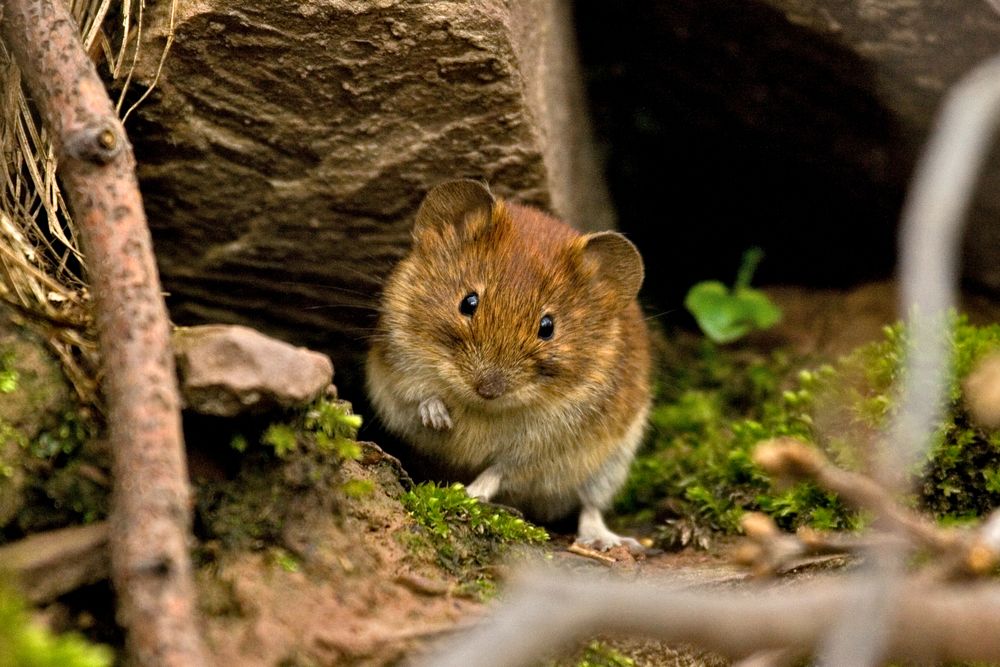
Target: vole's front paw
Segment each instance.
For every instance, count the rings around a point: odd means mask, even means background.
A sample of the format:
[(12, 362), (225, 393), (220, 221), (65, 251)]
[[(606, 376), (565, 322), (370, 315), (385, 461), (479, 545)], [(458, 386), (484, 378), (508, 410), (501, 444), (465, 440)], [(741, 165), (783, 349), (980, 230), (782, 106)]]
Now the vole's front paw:
[(422, 422), (424, 426), (438, 430), (444, 430), (451, 429), (453, 425), (448, 410), (442, 401), (436, 397), (431, 397), (421, 402), (418, 407), (418, 411)]

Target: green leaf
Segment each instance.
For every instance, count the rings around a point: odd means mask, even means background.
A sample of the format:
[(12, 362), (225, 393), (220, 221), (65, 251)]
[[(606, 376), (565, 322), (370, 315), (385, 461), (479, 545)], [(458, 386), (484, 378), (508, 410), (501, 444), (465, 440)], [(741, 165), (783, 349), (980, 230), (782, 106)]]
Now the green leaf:
[(767, 296), (758, 290), (747, 287), (739, 287), (732, 291), (719, 281), (705, 281), (696, 284), (689, 291), (685, 299), (685, 306), (694, 316), (703, 332), (716, 343), (727, 343), (738, 339), (755, 329), (765, 329), (777, 323), (781, 317), (781, 311)]

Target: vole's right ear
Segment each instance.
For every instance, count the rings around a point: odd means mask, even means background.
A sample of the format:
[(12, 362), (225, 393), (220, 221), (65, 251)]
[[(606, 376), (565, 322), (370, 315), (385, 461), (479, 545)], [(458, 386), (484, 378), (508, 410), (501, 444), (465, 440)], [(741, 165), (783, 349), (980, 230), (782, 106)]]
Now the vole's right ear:
[(495, 200), (485, 183), (464, 179), (446, 182), (433, 188), (424, 199), (417, 213), (413, 233), (414, 237), (419, 239), (427, 231), (438, 231), (449, 226), (462, 225), (472, 214), (483, 213), (489, 221)]

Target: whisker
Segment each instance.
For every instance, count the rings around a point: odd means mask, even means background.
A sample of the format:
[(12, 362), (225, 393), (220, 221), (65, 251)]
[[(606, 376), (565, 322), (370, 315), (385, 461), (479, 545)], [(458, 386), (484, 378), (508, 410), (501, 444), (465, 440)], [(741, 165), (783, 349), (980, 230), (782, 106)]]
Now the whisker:
[(643, 321), (646, 321), (659, 318), (663, 316), (671, 314), (679, 311), (679, 309), (675, 308), (652, 315), (645, 317)]
[(306, 306), (302, 310), (315, 310), (337, 308), (350, 308), (378, 312), (378, 307), (372, 306), (349, 304), (328, 304), (324, 305)]

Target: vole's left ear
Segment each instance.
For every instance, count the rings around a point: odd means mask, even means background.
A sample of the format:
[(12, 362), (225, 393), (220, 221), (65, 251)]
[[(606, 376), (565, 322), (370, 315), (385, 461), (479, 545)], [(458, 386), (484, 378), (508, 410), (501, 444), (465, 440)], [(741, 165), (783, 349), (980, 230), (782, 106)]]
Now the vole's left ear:
[(636, 297), (644, 279), (644, 268), (642, 258), (634, 244), (617, 232), (599, 232), (585, 235), (584, 256), (593, 258), (598, 264), (601, 278), (613, 287), (623, 307)]
[(429, 231), (439, 232), (446, 227), (464, 225), (472, 215), (480, 214), (489, 220), (495, 199), (485, 184), (477, 181), (463, 179), (451, 181), (437, 185), (426, 196), (418, 210), (413, 231), (414, 237), (417, 238)]

